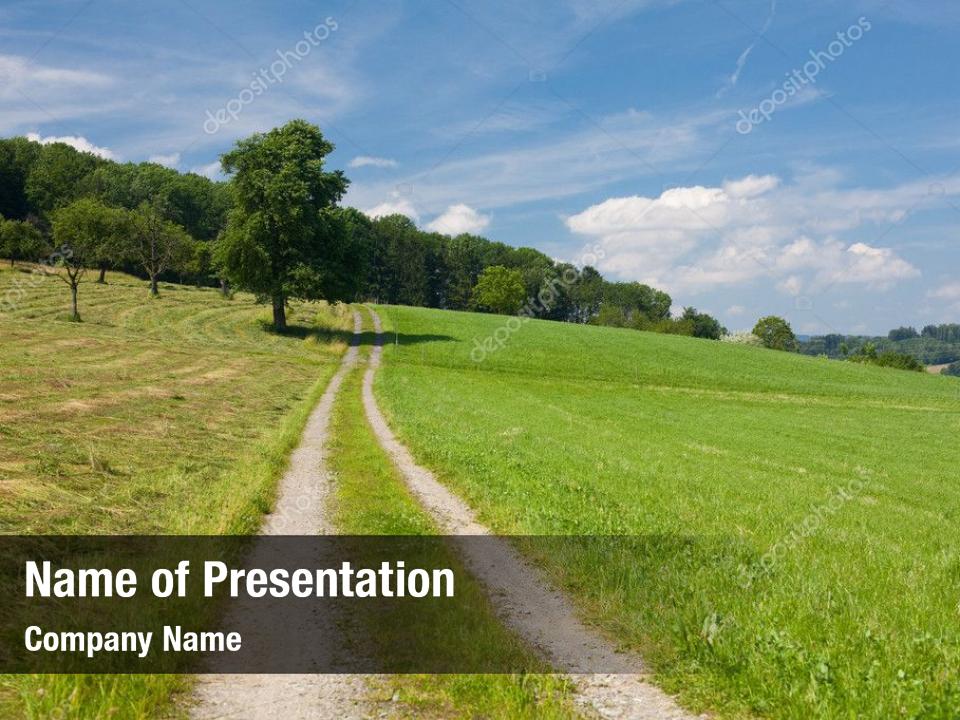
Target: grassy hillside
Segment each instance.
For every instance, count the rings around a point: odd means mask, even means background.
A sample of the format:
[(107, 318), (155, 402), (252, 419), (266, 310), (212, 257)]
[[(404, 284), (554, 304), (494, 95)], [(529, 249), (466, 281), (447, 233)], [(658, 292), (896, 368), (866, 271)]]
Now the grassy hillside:
[(469, 359), (476, 340), (494, 334), (505, 318), (393, 307), (381, 309), (390, 329), (396, 330), (377, 389), (399, 434), (497, 529), (504, 533), (624, 534), (643, 536), (635, 556), (595, 556), (587, 546), (579, 556), (542, 558), (557, 578), (579, 596), (584, 612), (625, 643), (643, 650), (665, 685), (696, 707), (712, 707), (730, 715), (753, 712), (772, 717), (954, 717), (960, 702), (959, 550), (957, 542), (960, 387), (956, 380), (685, 338), (533, 321), (520, 327), (503, 348), (478, 364)]
[[(270, 312), (243, 295), (228, 301), (212, 290), (173, 286), (161, 287), (161, 298), (150, 300), (143, 281), (117, 274), (108, 275), (109, 285), (84, 284), (81, 289), (82, 324), (63, 321), (69, 299), (66, 285), (54, 278), (40, 278), (3, 267), (0, 271), (0, 298), (18, 298), (14, 308), (0, 313), (0, 533), (230, 533), (255, 531), (273, 496), (274, 485), (300, 435), (306, 417), (335, 368), (345, 346), (343, 329), (353, 324), (345, 312), (318, 305), (295, 307), (292, 317), (298, 328), (284, 337), (263, 330)], [(0, 677), (0, 717), (154, 717), (183, 683), (171, 676), (85, 677)], [(16, 282), (27, 283), (23, 294), (7, 294)]]
[(7, 532), (79, 533), (212, 532), (250, 528), (264, 487), (246, 488), (230, 470), (248, 447), (276, 427), (292, 409), (305, 400), (312, 385), (329, 377), (344, 346), (341, 338), (330, 331), (344, 323), (327, 309), (301, 309), (302, 337), (264, 333), (265, 309), (243, 296), (228, 301), (212, 290), (173, 286), (163, 287), (160, 299), (150, 300), (144, 282), (122, 275), (108, 275), (109, 285), (85, 284), (81, 293), (83, 323), (62, 322), (68, 297), (66, 286), (53, 277), (38, 280), (4, 268), (0, 273), (0, 298), (15, 280), (28, 277), (36, 283), (12, 312), (0, 313), (0, 477), (4, 501), (0, 509), (0, 530)]

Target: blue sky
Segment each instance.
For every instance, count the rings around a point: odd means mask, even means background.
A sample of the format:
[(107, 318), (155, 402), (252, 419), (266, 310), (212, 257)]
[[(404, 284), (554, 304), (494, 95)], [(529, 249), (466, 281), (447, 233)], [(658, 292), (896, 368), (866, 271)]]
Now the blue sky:
[(150, 3), (61, 0), (6, 2), (0, 9), (0, 134), (60, 138), (123, 161), (152, 160), (217, 177), (217, 157), (241, 137), (301, 116), (317, 123), (338, 147), (330, 160), (353, 180), (346, 202), (373, 213), (405, 212), (427, 229), (473, 232), (577, 262), (588, 247), (602, 255), (596, 264), (609, 278), (645, 281), (672, 292), (676, 309), (689, 303), (718, 315), (729, 328), (749, 328), (760, 314), (785, 314), (799, 332), (882, 332), (901, 324), (960, 321), (960, 154), (959, 4), (916, 0), (787, 3), (783, 0), (571, 0), (515, 3), (430, 0), (391, 2), (213, 2), (190, 0)]

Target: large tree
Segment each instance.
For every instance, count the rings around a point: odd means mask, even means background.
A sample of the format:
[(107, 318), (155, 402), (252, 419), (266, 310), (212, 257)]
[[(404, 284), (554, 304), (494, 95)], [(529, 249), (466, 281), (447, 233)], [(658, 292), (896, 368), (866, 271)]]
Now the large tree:
[(783, 318), (776, 316), (767, 316), (759, 319), (752, 333), (759, 338), (765, 347), (777, 350), (795, 352), (799, 349), (799, 344), (788, 322)]
[(222, 157), (223, 170), (232, 176), (236, 204), (229, 216), (226, 230), (217, 243), (217, 260), (231, 282), (272, 302), (274, 329), (286, 329), (286, 305), (289, 298), (340, 300), (353, 298), (342, 293), (353, 284), (345, 281), (344, 274), (351, 272), (351, 263), (344, 263), (345, 246), (351, 242), (345, 221), (333, 210), (347, 189), (348, 181), (340, 171), (326, 172), (323, 161), (333, 148), (317, 127), (303, 120), (294, 120), (282, 127), (239, 141), (234, 149)]

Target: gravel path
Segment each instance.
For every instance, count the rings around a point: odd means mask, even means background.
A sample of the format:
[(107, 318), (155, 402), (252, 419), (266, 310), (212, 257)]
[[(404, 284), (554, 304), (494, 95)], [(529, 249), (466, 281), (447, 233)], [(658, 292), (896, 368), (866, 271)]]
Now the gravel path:
[[(680, 708), (671, 697), (645, 680), (642, 661), (631, 653), (618, 653), (610, 642), (581, 622), (567, 599), (553, 590), (540, 572), (517, 553), (507, 541), (501, 541), (493, 553), (486, 544), (479, 554), (469, 542), (461, 545), (464, 561), (471, 574), (485, 585), (498, 615), (524, 639), (539, 650), (554, 667), (572, 676), (578, 686), (577, 701), (586, 712), (605, 718), (632, 720), (690, 720), (696, 717)], [(439, 482), (431, 471), (417, 464), (409, 451), (393, 434), (378, 406), (373, 391), (373, 380), (382, 355), (382, 326), (377, 314), (371, 309), (377, 339), (363, 383), (363, 400), (366, 416), (381, 445), (390, 456), (414, 494), (448, 535), (491, 535), (490, 530), (478, 522), (471, 508)], [(600, 667), (611, 670), (617, 674), (592, 674), (589, 670)], [(530, 613), (529, 608), (538, 608), (538, 613)]]
[[(370, 706), (364, 701), (367, 691), (363, 677), (358, 675), (221, 675), (199, 675), (192, 716), (198, 720), (221, 718), (233, 720), (351, 720), (372, 717)], [(309, 418), (300, 444), (290, 457), (290, 463), (279, 485), (277, 502), (274, 511), (266, 517), (261, 531), (261, 535), (307, 535), (336, 533), (326, 513), (331, 488), (330, 478), (325, 465), (326, 444), (333, 405), (345, 377), (357, 361), (361, 316), (354, 312), (354, 336), (338, 370)], [(244, 634), (244, 644), (260, 644), (266, 652), (288, 652), (282, 644)], [(269, 566), (268, 550), (261, 545), (252, 552), (248, 562), (249, 567)], [(315, 622), (331, 625), (323, 632), (336, 633), (333, 618), (315, 618)], [(232, 612), (251, 612), (239, 604)], [(256, 612), (269, 612), (260, 601)], [(284, 628), (295, 638), (298, 628)], [(330, 641), (331, 652), (338, 645)]]

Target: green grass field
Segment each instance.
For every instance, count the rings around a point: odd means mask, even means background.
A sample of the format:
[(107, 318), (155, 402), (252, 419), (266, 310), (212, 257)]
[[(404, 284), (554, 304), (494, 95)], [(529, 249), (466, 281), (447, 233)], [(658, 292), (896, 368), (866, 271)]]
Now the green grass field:
[[(418, 458), (475, 507), (484, 521), (501, 533), (635, 536), (632, 554), (609, 552), (611, 545), (587, 543), (553, 554), (531, 543), (525, 547), (576, 600), (585, 618), (649, 660), (661, 684), (689, 706), (725, 717), (956, 718), (960, 700), (960, 553), (957, 542), (960, 387), (958, 380), (636, 331), (530, 321), (480, 364), (469, 359), (475, 343), (503, 326), (503, 317), (390, 307), (379, 309), (390, 334), (376, 390), (393, 426)], [(25, 277), (31, 284), (0, 322), (0, 533), (243, 533), (255, 531), (309, 412), (338, 364), (352, 323), (346, 308), (295, 305), (292, 332), (279, 336), (264, 329), (270, 312), (242, 294), (229, 301), (212, 290), (162, 285), (160, 299), (150, 300), (143, 281), (111, 273), (108, 286), (83, 285), (80, 323), (66, 322), (67, 287), (54, 278), (40, 279), (0, 267), (0, 297)], [(332, 463), (338, 475), (337, 518), (344, 532), (432, 534), (436, 530), (407, 493), (361, 417), (358, 369), (347, 380), (336, 409)], [(176, 676), (0, 676), (0, 717), (138, 718), (178, 714), (189, 681)], [(573, 713), (567, 685), (547, 676), (396, 677), (383, 692), (399, 694), (396, 713), (412, 717), (566, 717)], [(493, 619), (479, 594), (466, 624), (497, 652), (523, 652)]]
[(376, 390), (393, 425), (418, 458), (471, 503), (487, 523), (502, 533), (641, 536), (638, 555), (599, 556), (586, 544), (582, 552), (541, 559), (555, 578), (577, 596), (583, 614), (628, 646), (639, 649), (653, 666), (661, 683), (691, 707), (713, 709), (723, 716), (754, 714), (779, 718), (956, 718), (960, 700), (960, 550), (957, 539), (960, 384), (951, 379), (679, 337), (533, 321), (512, 335), (505, 347), (477, 364), (469, 358), (475, 343), (498, 330), (504, 317), (393, 307), (380, 309), (391, 335)]
[[(527, 672), (514, 675), (390, 675), (374, 683), (374, 697), (396, 697), (392, 718), (489, 718), (493, 720), (557, 720), (577, 717), (570, 695), (571, 685), (561, 677), (535, 673), (547, 669), (496, 618), (479, 584), (467, 580), (457, 591), (461, 598), (451, 612), (439, 613), (431, 606), (410, 608), (416, 613), (398, 620), (396, 616), (367, 618), (371, 637), (380, 638), (393, 632), (398, 624), (413, 630), (420, 642), (410, 648), (411, 652), (447, 653), (445, 662), (462, 667), (474, 658), (497, 657), (500, 664), (510, 661)], [(347, 377), (335, 408), (329, 460), (335, 475), (334, 517), (341, 533), (359, 535), (437, 535), (437, 528), (409, 492), (367, 424), (361, 400), (362, 364)], [(460, 567), (452, 549), (440, 557), (407, 557), (407, 562)]]
[[(17, 282), (30, 282), (13, 310), (0, 316), (0, 533), (201, 534), (254, 532), (272, 501), (275, 484), (301, 434), (306, 418), (339, 362), (352, 321), (346, 310), (319, 305), (295, 306), (292, 320), (297, 326), (291, 335), (280, 336), (263, 330), (270, 313), (243, 294), (228, 301), (212, 290), (175, 286), (162, 287), (160, 299), (150, 300), (145, 282), (111, 273), (107, 285), (83, 284), (80, 295), (83, 324), (63, 321), (69, 299), (66, 285), (52, 277), (40, 278), (3, 267), (0, 271), (0, 298)], [(187, 684), (176, 676), (21, 676), (0, 678), (0, 717), (139, 718), (177, 711), (170, 703)]]

